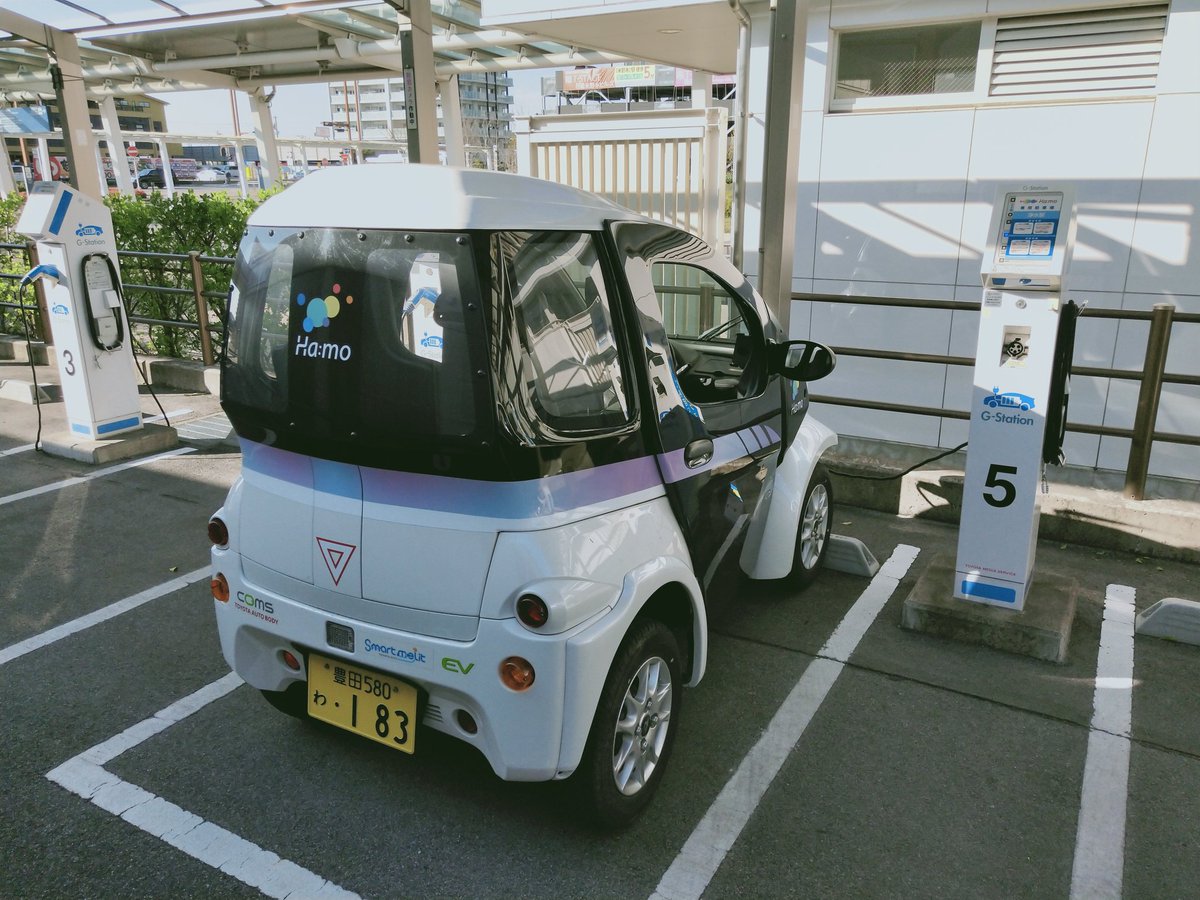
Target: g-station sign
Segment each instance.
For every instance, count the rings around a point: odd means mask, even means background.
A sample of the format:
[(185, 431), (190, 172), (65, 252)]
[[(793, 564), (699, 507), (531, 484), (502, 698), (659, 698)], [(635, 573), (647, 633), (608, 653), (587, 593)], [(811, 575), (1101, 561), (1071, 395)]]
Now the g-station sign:
[(963, 502), (954, 588), (956, 598), (1022, 610), (1032, 575), (1037, 529), (1038, 495), (1051, 384), (1060, 309), (1059, 291), (1073, 236), (1074, 220), (1073, 194), (1069, 187), (1038, 186), (998, 192), (981, 273), (983, 286)]

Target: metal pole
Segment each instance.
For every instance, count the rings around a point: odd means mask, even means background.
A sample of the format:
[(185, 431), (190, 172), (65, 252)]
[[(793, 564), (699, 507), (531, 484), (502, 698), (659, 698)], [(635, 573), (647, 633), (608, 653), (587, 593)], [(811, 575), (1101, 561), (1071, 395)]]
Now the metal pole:
[(214, 359), (211, 336), (209, 329), (209, 312), (206, 299), (204, 295), (204, 279), (200, 261), (200, 252), (192, 249), (189, 253), (195, 302), (196, 306), (203, 365), (208, 366), (213, 365)]
[(759, 286), (761, 295), (777, 318), (785, 336), (789, 334), (795, 241), (797, 180), (798, 176), (803, 74), (807, 41), (807, 13), (810, 0), (778, 0), (771, 18), (770, 49), (761, 190), (761, 218), (759, 238)]
[(1124, 489), (1124, 497), (1142, 501), (1145, 497), (1145, 486), (1153, 444), (1155, 427), (1161, 394), (1161, 390), (1175, 307), (1170, 304), (1154, 304), (1140, 390), (1136, 410)]
[(747, 126), (746, 111), (748, 102), (751, 22), (739, 0), (728, 0), (739, 22), (739, 40), (736, 60), (735, 91), (733, 114), (735, 126), (732, 164), (733, 168), (730, 236), (732, 260), (735, 266), (742, 268), (744, 252), (744, 240), (746, 160), (746, 136)]

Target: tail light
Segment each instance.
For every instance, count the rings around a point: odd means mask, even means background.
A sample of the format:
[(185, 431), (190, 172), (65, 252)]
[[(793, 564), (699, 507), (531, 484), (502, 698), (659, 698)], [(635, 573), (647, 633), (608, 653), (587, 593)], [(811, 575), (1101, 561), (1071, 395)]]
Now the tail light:
[(541, 598), (531, 594), (525, 594), (518, 599), (516, 605), (517, 617), (523, 624), (532, 629), (540, 629), (548, 620), (549, 611), (547, 605)]
[(209, 520), (207, 527), (207, 533), (210, 540), (213, 544), (219, 547), (224, 547), (228, 545), (229, 539), (229, 534), (227, 526), (222, 519), (215, 517)]
[(535, 679), (535, 674), (532, 664), (523, 658), (514, 656), (506, 658), (501, 664), (499, 669), (500, 679), (505, 686), (514, 691), (521, 692), (531, 687)]

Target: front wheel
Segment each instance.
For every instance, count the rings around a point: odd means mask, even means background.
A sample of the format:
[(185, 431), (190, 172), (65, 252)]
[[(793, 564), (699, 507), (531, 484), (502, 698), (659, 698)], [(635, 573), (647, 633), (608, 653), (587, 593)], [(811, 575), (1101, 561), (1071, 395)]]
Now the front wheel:
[(828, 550), (831, 521), (832, 487), (828, 474), (823, 465), (818, 464), (814, 469), (805, 494), (797, 535), (791, 578), (794, 585), (802, 589), (808, 587), (816, 578), (825, 560)]
[(681, 703), (681, 667), (678, 641), (670, 629), (661, 622), (646, 620), (635, 625), (623, 642), (614, 659), (599, 702), (581, 765), (575, 776), (594, 821), (602, 827), (613, 829), (628, 825), (646, 807), (658, 785), (674, 742)]

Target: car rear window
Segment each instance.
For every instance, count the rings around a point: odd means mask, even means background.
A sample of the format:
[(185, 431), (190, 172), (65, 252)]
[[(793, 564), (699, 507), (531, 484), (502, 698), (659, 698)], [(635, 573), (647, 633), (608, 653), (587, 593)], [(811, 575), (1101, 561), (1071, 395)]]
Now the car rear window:
[(231, 293), (224, 379), (224, 401), (274, 427), (282, 422), (304, 433), (380, 444), (401, 443), (419, 437), (468, 437), (478, 429), (487, 401), (486, 383), (474, 375), (485, 359), (477, 275), (470, 243), (465, 236), (445, 233), (367, 232), (339, 229), (259, 229), (252, 229), (239, 252)]

